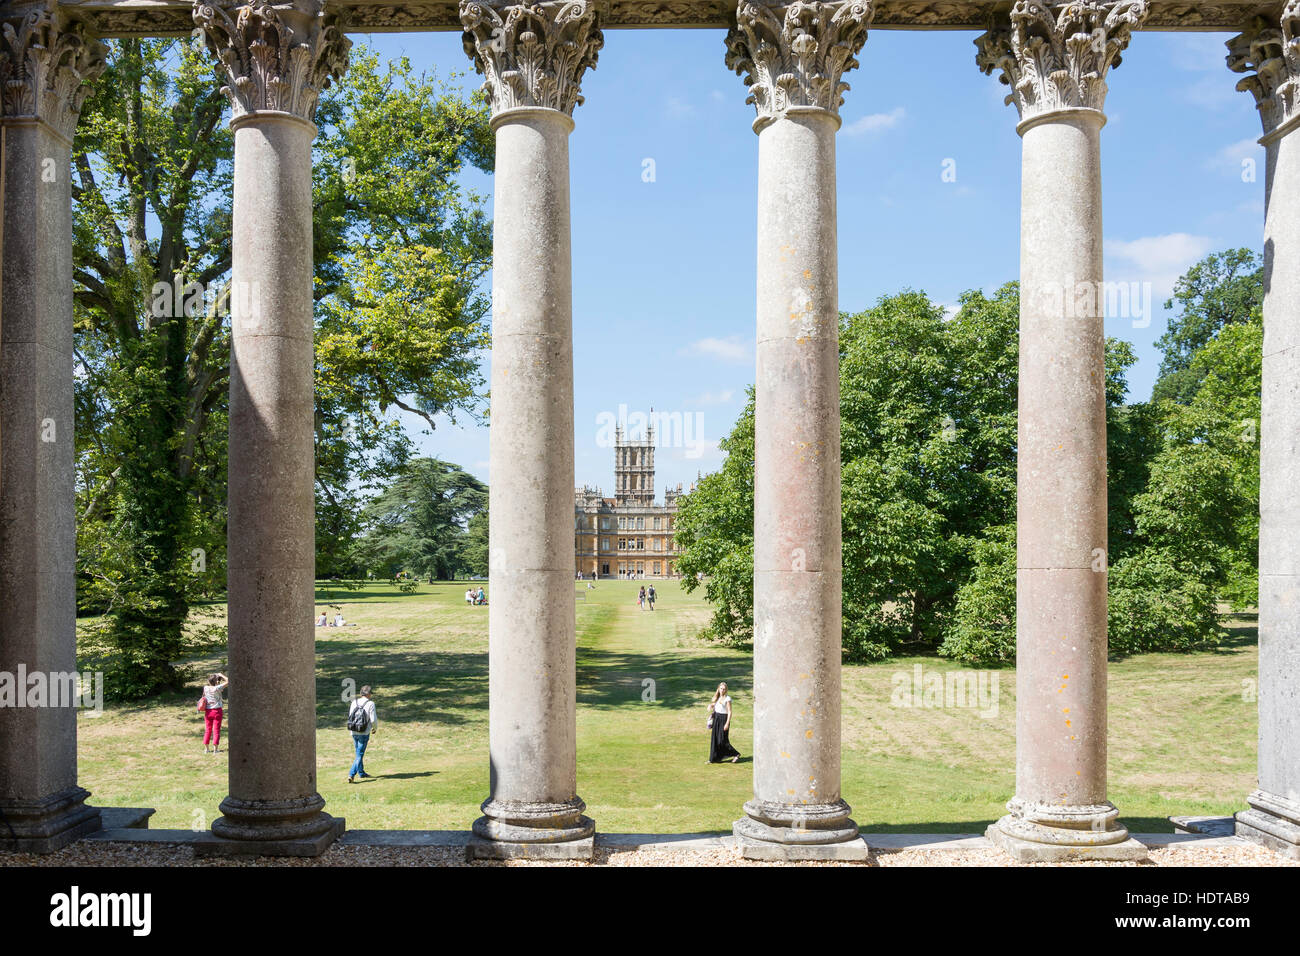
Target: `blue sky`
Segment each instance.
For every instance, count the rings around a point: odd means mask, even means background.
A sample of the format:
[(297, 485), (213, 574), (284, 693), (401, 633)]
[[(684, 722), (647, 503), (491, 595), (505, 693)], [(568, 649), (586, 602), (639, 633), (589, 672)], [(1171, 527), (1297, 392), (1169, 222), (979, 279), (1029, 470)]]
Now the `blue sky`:
[[(694, 428), (690, 442), (658, 450), (658, 491), (718, 466), (717, 440), (730, 430), (754, 376), (756, 140), (744, 85), (724, 64), (723, 31), (610, 31), (595, 71), (587, 74), (571, 140), (575, 363), (576, 481), (612, 489), (612, 453), (602, 443), (602, 423), (620, 410), (681, 412)], [(840, 307), (854, 312), (909, 286), (949, 306), (967, 289), (991, 290), (1018, 276), (1020, 148), (1014, 107), (1002, 104), (1007, 89), (975, 68), (974, 32), (874, 31), (851, 74), (838, 143)], [(1136, 34), (1119, 68), (1112, 72), (1102, 145), (1107, 281), (1148, 284), (1155, 308), (1148, 324), (1130, 317), (1108, 320), (1107, 332), (1134, 343), (1140, 360), (1130, 375), (1132, 400), (1148, 398), (1160, 360), (1154, 344), (1167, 325), (1162, 306), (1180, 272), (1209, 251), (1262, 245), (1263, 157), (1257, 111), (1224, 64), (1226, 34)], [(387, 58), (405, 53), (420, 68), (459, 73), (466, 89), (479, 86), (457, 33), (357, 36)], [(444, 424), (418, 441), (422, 452), (451, 460), (489, 481), (487, 428)], [(491, 178), (471, 175), (466, 184), (491, 197)], [(1259, 167), (1255, 182), (1243, 175), (1243, 160)], [(654, 182), (642, 178), (646, 159), (654, 161)]]

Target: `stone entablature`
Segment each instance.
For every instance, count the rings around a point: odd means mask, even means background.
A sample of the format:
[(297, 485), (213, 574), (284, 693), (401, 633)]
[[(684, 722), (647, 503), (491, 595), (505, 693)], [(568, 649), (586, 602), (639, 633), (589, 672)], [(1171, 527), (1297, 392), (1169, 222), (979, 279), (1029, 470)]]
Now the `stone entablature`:
[[(180, 35), (192, 32), (191, 3), (186, 0), (80, 0), (63, 5), (86, 17), (101, 36)], [(965, 0), (961, 2), (928, 2), (924, 0), (876, 0), (873, 29), (931, 29), (986, 30), (993, 14), (1005, 14), (1012, 6), (1004, 0)], [(346, 13), (349, 32), (462, 31), (457, 0), (414, 0), (405, 4), (384, 0), (353, 0), (338, 5)], [(610, 0), (605, 28), (692, 27), (727, 28), (733, 25), (736, 0)], [(1244, 30), (1256, 15), (1278, 13), (1280, 3), (1240, 2), (1197, 3), (1150, 0), (1151, 11), (1143, 30)]]

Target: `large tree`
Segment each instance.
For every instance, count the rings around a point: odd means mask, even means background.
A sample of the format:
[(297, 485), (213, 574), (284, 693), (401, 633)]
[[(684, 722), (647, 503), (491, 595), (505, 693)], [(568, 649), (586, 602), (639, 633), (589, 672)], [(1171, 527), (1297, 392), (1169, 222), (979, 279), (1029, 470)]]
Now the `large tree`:
[(1173, 296), (1165, 305), (1166, 310), (1176, 310), (1170, 318), (1167, 331), (1156, 343), (1163, 353), (1159, 374), (1153, 393), (1153, 400), (1171, 399), (1183, 403), (1190, 401), (1201, 381), (1201, 373), (1191, 367), (1196, 352), (1212, 340), (1225, 326), (1261, 319), (1264, 287), (1263, 259), (1251, 249), (1237, 248), (1209, 255), (1193, 265), (1175, 284)]
[[(190, 601), (196, 593), (215, 592), (224, 578), (225, 412), (229, 373), (229, 308), (232, 145), (221, 81), (207, 52), (194, 40), (125, 40), (111, 43), (107, 69), (83, 108), (73, 156), (76, 305), (80, 597), (84, 608), (106, 611), (119, 665), (115, 690), (130, 697), (172, 685)], [(469, 102), (443, 82), (414, 73), (405, 59), (382, 67), (372, 54), (356, 49), (348, 74), (322, 98), (313, 174), (317, 317), (317, 494), (326, 543), (354, 535), (359, 495), (402, 465), (410, 446), (390, 409), (408, 408), (425, 417), (476, 409), (482, 383), (475, 358), (486, 341), (484, 297), (477, 292), (490, 258), (490, 230), (480, 198), (463, 190), (459, 175), (470, 165), (490, 170), (491, 146), (487, 107), (478, 96)], [(324, 564), (338, 557), (327, 545)]]
[[(958, 314), (949, 320), (943, 309), (915, 291), (884, 298), (867, 312), (843, 316), (840, 330), (844, 557), (844, 644), (851, 658), (880, 658), (899, 648), (932, 648), (939, 639), (975, 547), (990, 526), (1005, 525), (1014, 513), (1015, 369), (1016, 287), (1007, 285), (991, 298), (973, 292), (964, 297)], [(722, 447), (728, 453), (721, 471), (705, 478), (683, 504), (676, 523), (676, 539), (683, 552), (678, 564), (692, 589), (699, 574), (716, 609), (710, 632), (723, 640), (746, 641), (752, 633), (753, 400)]]
[(488, 489), (483, 482), (451, 463), (431, 458), (410, 459), (395, 480), (367, 506), (363, 519), (367, 529), (357, 548), (369, 566), (388, 575), (404, 570), (433, 581), (479, 571), (481, 556), (470, 552), (480, 534), (484, 534)]
[[(991, 297), (969, 292), (952, 318), (919, 292), (887, 297), (865, 312), (844, 317), (841, 330), (844, 650), (849, 658), (876, 659), (900, 652), (935, 651), (974, 664), (1014, 661), (1016, 599), (1016, 409), (1018, 378), (1018, 289), (1010, 283)], [(1125, 405), (1134, 351), (1120, 340), (1106, 342), (1106, 399), (1108, 423), (1111, 643), (1116, 652), (1194, 647), (1216, 637), (1215, 598), (1249, 599), (1257, 521), (1258, 453), (1251, 430), (1259, 415), (1259, 321), (1233, 316), (1194, 355), (1187, 368), (1199, 384), (1191, 402)], [(688, 590), (702, 585), (715, 608), (709, 634), (730, 642), (745, 642), (752, 635), (753, 403), (752, 399), (723, 446), (728, 456), (681, 504), (676, 533)]]

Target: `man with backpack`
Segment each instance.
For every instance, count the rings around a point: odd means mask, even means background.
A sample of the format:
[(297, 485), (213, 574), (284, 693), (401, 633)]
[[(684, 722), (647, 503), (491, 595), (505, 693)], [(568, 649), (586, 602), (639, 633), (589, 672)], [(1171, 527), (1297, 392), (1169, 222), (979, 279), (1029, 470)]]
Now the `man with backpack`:
[(348, 776), (348, 782), (353, 783), (356, 776), (366, 779), (371, 776), (364, 771), (363, 759), (370, 737), (377, 730), (377, 715), (376, 706), (371, 697), (371, 687), (363, 684), (358, 695), (351, 703), (346, 727), (352, 734), (355, 747), (355, 758)]
[(653, 585), (648, 588), (647, 599), (650, 610), (655, 611), (656, 591)]

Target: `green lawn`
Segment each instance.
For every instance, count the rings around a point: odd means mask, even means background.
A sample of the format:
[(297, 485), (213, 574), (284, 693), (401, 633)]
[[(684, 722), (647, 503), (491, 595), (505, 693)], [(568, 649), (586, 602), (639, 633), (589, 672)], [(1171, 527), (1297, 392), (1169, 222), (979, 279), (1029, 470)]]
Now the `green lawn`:
[[(415, 595), (382, 583), (357, 593), (333, 592), (354, 628), (317, 630), (317, 752), (319, 788), (333, 814), (345, 816), (351, 828), (468, 828), (487, 793), (487, 610), (464, 605), (464, 584), (422, 585)], [(704, 601), (663, 582), (656, 612), (637, 610), (634, 582), (601, 582), (595, 590), (578, 592), (578, 788), (600, 830), (615, 832), (685, 832), (728, 829), (750, 794), (751, 763), (707, 765), (706, 703), (717, 681), (727, 680), (737, 704), (732, 740), (746, 757), (750, 754), (752, 699), (748, 653), (701, 643), (695, 635), (709, 613)], [(1253, 624), (1241, 621), (1226, 646), (1197, 655), (1146, 655), (1113, 663), (1110, 672), (1110, 795), (1134, 832), (1168, 831), (1170, 813), (1233, 813), (1255, 783), (1256, 706), (1243, 689), (1253, 686), (1257, 662)], [(974, 708), (904, 708), (890, 705), (895, 675), (958, 670), (935, 658), (910, 658), (844, 669), (843, 793), (866, 831), (962, 832), (980, 830), (1000, 814), (1014, 787), (1014, 670), (996, 672), (1000, 694), (996, 716), (983, 716)], [(80, 716), (80, 777), (98, 805), (155, 806), (154, 828), (208, 826), (226, 792), (226, 754), (204, 755), (195, 689), (139, 705), (107, 705), (102, 717)], [(375, 685), (381, 725), (367, 755), (367, 769), (376, 778), (354, 786), (345, 782), (352, 751), (340, 692), (348, 679)], [(192, 661), (199, 671), (224, 666), (223, 648), (212, 648)], [(238, 687), (229, 717), (239, 721)]]

